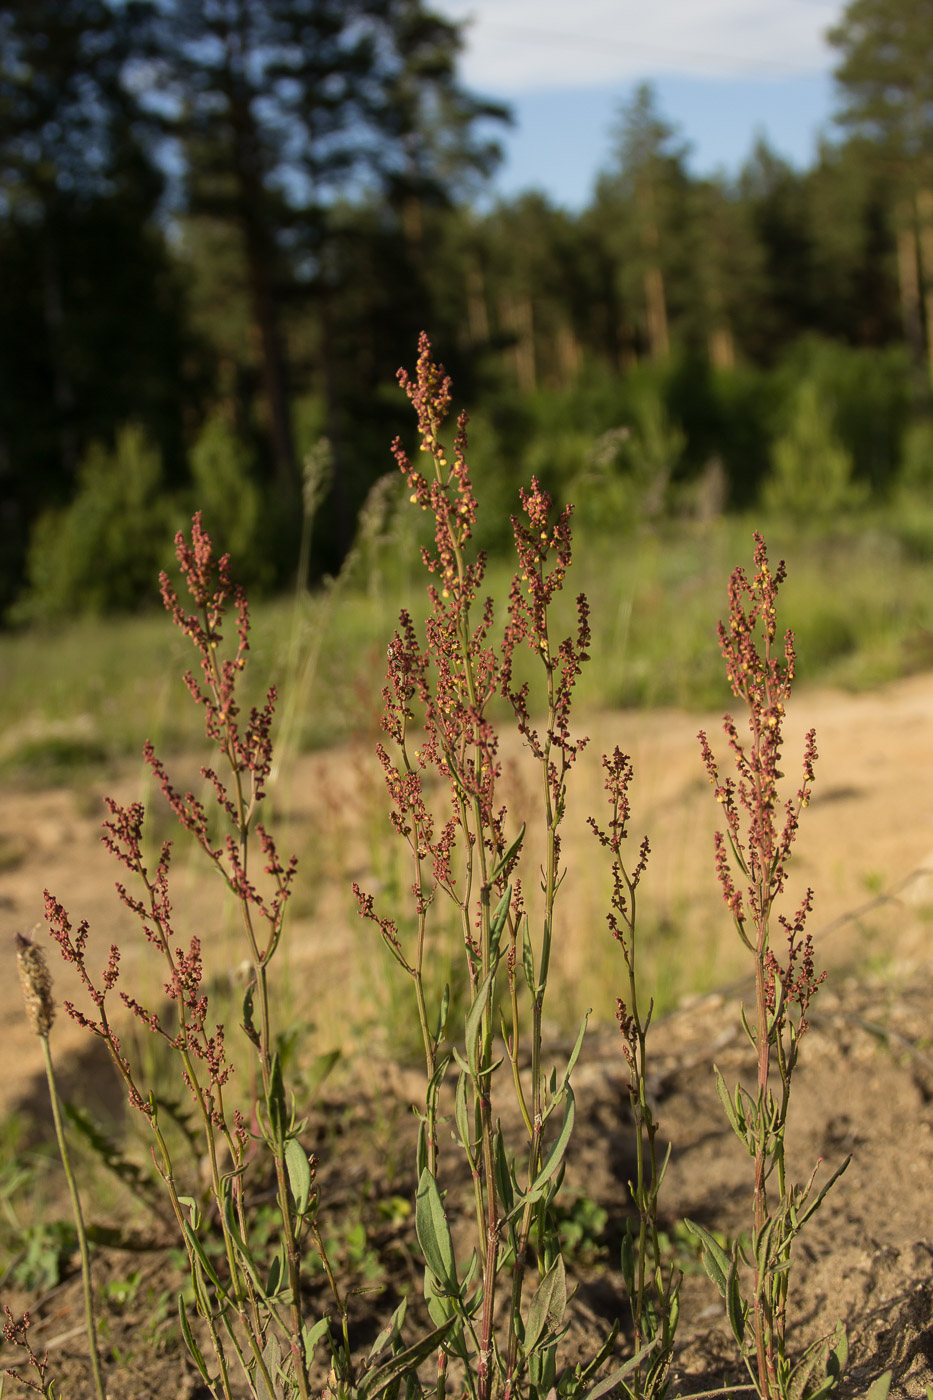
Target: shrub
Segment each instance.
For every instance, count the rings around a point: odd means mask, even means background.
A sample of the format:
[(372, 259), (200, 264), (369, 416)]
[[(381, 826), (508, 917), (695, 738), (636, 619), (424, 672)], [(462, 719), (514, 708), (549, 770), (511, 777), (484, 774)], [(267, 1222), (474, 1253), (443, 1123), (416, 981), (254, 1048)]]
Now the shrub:
[(195, 509), (201, 513), (206, 528), (213, 536), (224, 540), (238, 577), (256, 590), (268, 587), (275, 575), (269, 510), (256, 478), (255, 461), (243, 439), (236, 434), (223, 413), (217, 412), (206, 421), (191, 453), (190, 463)]
[(863, 504), (867, 498), (867, 488), (852, 481), (853, 459), (834, 432), (831, 417), (814, 381), (805, 380), (794, 394), (790, 426), (774, 443), (772, 471), (763, 488), (763, 503), (766, 509), (788, 515), (798, 521), (826, 521)]
[(99, 443), (91, 446), (80, 467), (77, 493), (69, 506), (42, 514), (34, 527), (28, 554), (28, 591), (10, 614), (15, 621), (49, 620), (75, 614), (100, 615), (108, 611), (134, 608), (151, 595), (152, 579), (167, 557), (165, 542), (172, 520), (172, 508), (163, 495), (161, 457), (138, 426), (130, 425), (120, 429), (113, 449)]

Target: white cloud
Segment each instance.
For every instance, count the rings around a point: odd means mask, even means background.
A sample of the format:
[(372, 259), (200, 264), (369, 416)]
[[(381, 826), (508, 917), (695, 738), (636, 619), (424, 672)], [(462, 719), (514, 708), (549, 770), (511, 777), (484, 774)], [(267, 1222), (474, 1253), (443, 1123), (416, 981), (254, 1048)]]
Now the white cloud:
[(673, 74), (718, 77), (769, 78), (824, 72), (832, 65), (832, 54), (824, 40), (825, 30), (838, 19), (844, 7), (843, 0), (570, 0), (433, 0), (438, 9), (450, 17), (468, 20), (462, 76), (471, 87), (503, 95), (541, 89), (591, 86)]

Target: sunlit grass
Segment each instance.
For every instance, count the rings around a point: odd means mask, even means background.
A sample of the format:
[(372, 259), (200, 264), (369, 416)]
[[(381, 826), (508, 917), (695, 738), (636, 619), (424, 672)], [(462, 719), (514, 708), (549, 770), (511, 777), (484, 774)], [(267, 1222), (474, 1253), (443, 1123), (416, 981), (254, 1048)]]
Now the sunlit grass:
[[(747, 555), (753, 527), (764, 530), (774, 556), (787, 558), (789, 579), (784, 594), (784, 618), (796, 633), (800, 680), (864, 689), (933, 664), (933, 595), (928, 585), (933, 543), (916, 514), (891, 512), (841, 522), (829, 532), (810, 532), (777, 520), (732, 516), (707, 524), (671, 521), (639, 533), (578, 538), (575, 564), (561, 605), (571, 626), (574, 595), (582, 590), (590, 598), (594, 663), (581, 678), (578, 703), (581, 710), (674, 705), (696, 710), (728, 701), (715, 639), (731, 560)], [(166, 753), (201, 744), (201, 717), (188, 702), (180, 676), (187, 663), (183, 643), (157, 608), (139, 616), (81, 620), (57, 628), (5, 633), (0, 639), (0, 769), (5, 775), (59, 782), (75, 771), (136, 753), (147, 735)], [(270, 679), (278, 686), (285, 744), (294, 751), (324, 747), (372, 729), (379, 707), (386, 646), (401, 606), (418, 607), (421, 584), (407, 564), (397, 564), (399, 541), (382, 553), (376, 580), (358, 577), (332, 595), (326, 588), (296, 600), (288, 597), (253, 604), (254, 691), (246, 687), (250, 704), (262, 700), (257, 687)], [(510, 561), (491, 561), (486, 590), (504, 605), (510, 579)]]

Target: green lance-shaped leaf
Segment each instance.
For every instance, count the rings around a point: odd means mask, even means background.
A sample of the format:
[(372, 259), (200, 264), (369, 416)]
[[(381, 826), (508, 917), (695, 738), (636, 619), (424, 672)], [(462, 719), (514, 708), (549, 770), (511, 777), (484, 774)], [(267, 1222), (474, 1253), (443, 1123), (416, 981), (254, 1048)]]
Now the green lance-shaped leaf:
[[(791, 1395), (803, 1394), (809, 1400), (825, 1400), (840, 1381), (848, 1360), (848, 1343), (845, 1325), (840, 1321), (829, 1338), (818, 1341), (808, 1350), (790, 1378), (788, 1390)], [(825, 1354), (824, 1380), (813, 1389), (802, 1388), (796, 1374), (805, 1367), (804, 1388), (814, 1367), (810, 1359), (812, 1354), (818, 1360), (821, 1354)]]
[(722, 1297), (726, 1298), (727, 1284), (731, 1263), (730, 1259), (709, 1231), (699, 1223), (685, 1218), (684, 1223), (687, 1229), (694, 1235), (701, 1245), (703, 1266), (712, 1282), (716, 1285)]
[[(866, 1394), (863, 1400), (887, 1400), (893, 1376), (893, 1372), (889, 1370), (880, 1375), (872, 1384)], [(933, 1400), (933, 1387), (928, 1385), (926, 1389), (928, 1400)]]
[(621, 1243), (620, 1265), (623, 1282), (630, 1297), (634, 1297), (636, 1289), (635, 1263), (634, 1227), (631, 1219), (627, 1219), (625, 1223), (625, 1234)]
[(253, 1017), (254, 1005), (254, 983), (250, 982), (244, 994), (242, 1013), (242, 1027), (248, 1038), (255, 1047), (259, 1048), (261, 1044), (260, 1035), (254, 1023)]
[(269, 1269), (264, 1295), (266, 1299), (272, 1300), (278, 1297), (287, 1273), (285, 1261), (285, 1250), (284, 1243), (280, 1243), (272, 1259)]
[(426, 1358), (436, 1351), (458, 1319), (452, 1316), (436, 1328), (403, 1351), (398, 1353), (369, 1374), (363, 1376), (358, 1388), (359, 1400), (373, 1400), (391, 1385), (408, 1374), (413, 1373)]
[(747, 1308), (741, 1296), (738, 1280), (738, 1262), (737, 1251), (734, 1251), (731, 1260), (726, 1280), (725, 1298), (727, 1314), (732, 1332), (738, 1346), (742, 1348), (744, 1344)]
[(446, 1027), (450, 1004), (451, 995), (449, 983), (445, 983), (440, 1004), (434, 1040), (436, 1045), (440, 1043)]
[(480, 1073), (478, 1052), (482, 1018), (487, 1005), (487, 999), (491, 991), (497, 968), (495, 962), (480, 985), (466, 1020), (466, 1051), (470, 1070), (475, 1079)]
[(429, 1268), (447, 1292), (454, 1295), (457, 1291), (457, 1281), (453, 1250), (449, 1227), (439, 1189), (435, 1177), (426, 1169), (421, 1173), (416, 1198), (416, 1232), (419, 1243)]
[(617, 1388), (627, 1375), (642, 1363), (659, 1345), (661, 1339), (659, 1335), (614, 1371), (597, 1383), (585, 1396), (583, 1400), (599, 1400)]
[(512, 1171), (507, 1156), (501, 1131), (498, 1127), (494, 1136), (494, 1163), (497, 1189), (504, 1210), (507, 1215), (512, 1211), (515, 1197), (515, 1190)]
[(210, 1386), (211, 1378), (202, 1354), (192, 1334), (185, 1307), (183, 1294), (179, 1293), (177, 1298), (179, 1318), (183, 1339), (188, 1352), (191, 1357), (203, 1380)]
[(523, 823), (516, 838), (497, 864), (489, 878), (489, 884), (494, 883), (511, 863), (523, 843), (527, 824)]
[(371, 1365), (377, 1357), (390, 1342), (399, 1339), (407, 1307), (407, 1299), (404, 1297), (393, 1313), (389, 1321), (376, 1338), (367, 1357), (367, 1365)]
[(565, 1312), (567, 1297), (565, 1269), (562, 1257), (558, 1255), (540, 1282), (531, 1303), (525, 1328), (524, 1342), (526, 1354), (531, 1355), (542, 1336), (545, 1341), (559, 1328)]
[(490, 960), (493, 967), (497, 966), (501, 936), (507, 920), (511, 903), (512, 887), (508, 886), (499, 901), (493, 914), (490, 931)]
[(560, 1093), (568, 1086), (573, 1071), (582, 1048), (589, 1017), (592, 1011), (588, 1010), (582, 1021), (576, 1041), (565, 1069), (560, 1088)]
[(567, 1102), (559, 1134), (551, 1148), (546, 1159), (532, 1185), (530, 1194), (537, 1191), (548, 1182), (560, 1165), (566, 1151), (573, 1129), (575, 1114), (575, 1102), (572, 1089), (568, 1085), (566, 1092)]
[(209, 1280), (222, 1296), (226, 1296), (220, 1280), (212, 1264), (209, 1259), (199, 1238), (189, 1222), (186, 1220), (182, 1222), (185, 1236), (204, 1272)]
[(468, 1090), (470, 1082), (469, 1068), (463, 1068), (459, 1075), (455, 1097), (455, 1121), (460, 1143), (467, 1155), (471, 1168), (475, 1166), (468, 1100)]
[(532, 997), (536, 997), (537, 993), (536, 976), (533, 949), (530, 936), (528, 915), (525, 915), (522, 925), (522, 954), (523, 970), (527, 986)]
[(285, 1162), (288, 1174), (290, 1187), (295, 1204), (297, 1214), (302, 1217), (307, 1211), (312, 1179), (309, 1161), (307, 1155), (296, 1138), (290, 1138), (285, 1146)]
[[(329, 1328), (330, 1320), (329, 1315), (325, 1315), (313, 1324), (306, 1324), (302, 1330), (302, 1337), (307, 1364), (311, 1364), (318, 1343), (325, 1334), (329, 1335)], [(331, 1353), (333, 1348), (331, 1343)]]
[(281, 1143), (287, 1131), (287, 1113), (280, 1057), (278, 1052), (274, 1052), (272, 1063), (269, 1089), (266, 1102), (266, 1106), (275, 1144)]

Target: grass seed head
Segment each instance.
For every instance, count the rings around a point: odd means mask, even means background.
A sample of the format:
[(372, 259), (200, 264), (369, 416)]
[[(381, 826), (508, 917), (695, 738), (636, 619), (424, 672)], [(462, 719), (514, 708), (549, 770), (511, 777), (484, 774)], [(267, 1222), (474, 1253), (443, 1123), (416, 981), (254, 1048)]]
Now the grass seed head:
[(17, 933), (15, 937), (18, 967), (28, 1021), (37, 1035), (47, 1037), (54, 1019), (55, 1005), (52, 994), (52, 980), (42, 950), (24, 935)]

